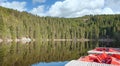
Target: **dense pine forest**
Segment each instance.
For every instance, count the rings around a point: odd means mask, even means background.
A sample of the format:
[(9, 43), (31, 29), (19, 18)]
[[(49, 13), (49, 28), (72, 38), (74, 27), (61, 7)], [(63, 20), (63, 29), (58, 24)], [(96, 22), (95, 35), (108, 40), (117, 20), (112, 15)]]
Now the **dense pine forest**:
[(33, 15), (29, 13), (25, 12), (19, 12), (19, 11), (6, 8), (0, 7), (0, 38), (3, 39), (14, 39), (24, 37), (29, 37), (33, 39), (43, 40), (50, 39), (79, 39), (83, 38), (90, 39), (98, 39), (109, 38), (113, 39), (120, 40), (120, 15), (90, 15), (82, 17), (74, 18), (67, 18), (49, 17), (40, 17), (36, 15)]

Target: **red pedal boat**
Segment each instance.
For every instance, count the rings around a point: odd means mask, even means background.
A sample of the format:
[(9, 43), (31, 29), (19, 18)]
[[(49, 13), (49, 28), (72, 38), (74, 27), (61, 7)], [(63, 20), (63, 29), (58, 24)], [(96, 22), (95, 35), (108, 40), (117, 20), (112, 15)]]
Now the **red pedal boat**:
[(102, 47), (98, 47), (93, 50), (95, 51), (100, 51), (113, 52), (120, 52), (120, 49), (118, 48), (110, 48)]
[(90, 55), (82, 57), (81, 57), (77, 60), (88, 62), (93, 62), (100, 63), (109, 64), (116, 65), (120, 66), (120, 53), (119, 55), (120, 49), (118, 48), (111, 48), (99, 47), (101, 48), (96, 48), (90, 51), (93, 52), (88, 54)]
[(120, 54), (120, 48), (110, 48), (102, 47), (98, 47), (92, 50), (88, 51), (88, 54), (101, 54), (105, 52), (107, 54)]

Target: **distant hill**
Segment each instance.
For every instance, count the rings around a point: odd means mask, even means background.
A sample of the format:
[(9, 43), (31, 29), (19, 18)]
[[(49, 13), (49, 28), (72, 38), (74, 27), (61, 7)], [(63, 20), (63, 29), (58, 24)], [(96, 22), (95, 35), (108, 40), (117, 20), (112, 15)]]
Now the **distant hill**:
[(0, 7), (0, 37), (1, 39), (12, 38), (12, 39), (24, 37), (28, 37), (38, 39), (70, 39), (79, 38), (77, 39), (83, 38), (92, 39), (107, 38), (111, 38), (115, 39), (120, 40), (119, 35), (120, 37), (120, 15), (94, 15), (96, 16), (91, 15), (77, 18), (67, 18), (49, 17), (41, 17), (34, 15), (31, 14), (26, 12), (20, 12), (16, 10), (8, 9), (9, 8)]

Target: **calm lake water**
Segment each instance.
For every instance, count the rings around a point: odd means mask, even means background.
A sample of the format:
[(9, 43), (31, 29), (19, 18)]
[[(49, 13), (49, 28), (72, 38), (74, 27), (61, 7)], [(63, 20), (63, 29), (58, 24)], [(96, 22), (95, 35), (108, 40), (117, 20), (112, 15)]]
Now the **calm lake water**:
[(87, 55), (87, 51), (92, 49), (96, 47), (115, 47), (120, 48), (120, 42), (34, 42), (23, 44), (25, 43), (16, 43), (14, 42), (10, 43), (6, 43), (4, 42), (0, 44), (0, 66), (63, 66), (69, 61), (74, 59), (78, 59), (81, 56)]

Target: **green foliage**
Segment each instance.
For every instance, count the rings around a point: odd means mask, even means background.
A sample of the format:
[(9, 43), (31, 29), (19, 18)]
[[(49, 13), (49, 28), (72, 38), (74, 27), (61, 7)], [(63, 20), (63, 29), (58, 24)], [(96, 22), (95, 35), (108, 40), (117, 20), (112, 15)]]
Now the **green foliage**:
[(118, 39), (117, 35), (119, 35), (120, 29), (120, 15), (98, 15), (94, 16), (90, 15), (91, 16), (86, 16), (78, 18), (65, 18), (41, 17), (30, 14), (26, 12), (19, 12), (15, 10), (5, 8), (1, 7), (0, 8), (0, 38), (4, 38), (2, 37), (9, 38), (7, 37), (15, 39), (13, 38), (27, 37), (34, 38), (39, 40), (40, 39), (59, 39), (72, 39), (79, 38), (77, 39), (83, 38), (94, 39), (105, 38), (109, 38)]

